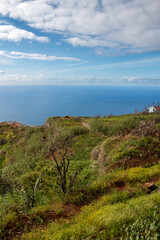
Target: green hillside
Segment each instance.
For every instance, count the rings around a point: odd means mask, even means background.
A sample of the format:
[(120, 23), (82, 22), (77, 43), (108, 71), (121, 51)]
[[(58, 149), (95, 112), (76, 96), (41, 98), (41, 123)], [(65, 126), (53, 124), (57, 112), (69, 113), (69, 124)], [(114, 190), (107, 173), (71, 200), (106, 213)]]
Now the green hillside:
[(37, 240), (46, 239), (66, 240), (97, 239), (101, 240), (112, 239), (160, 239), (160, 114), (135, 114), (129, 115), (91, 118), (87, 117), (50, 117), (42, 127), (31, 127), (15, 122), (0, 123), (0, 239), (16, 239)]

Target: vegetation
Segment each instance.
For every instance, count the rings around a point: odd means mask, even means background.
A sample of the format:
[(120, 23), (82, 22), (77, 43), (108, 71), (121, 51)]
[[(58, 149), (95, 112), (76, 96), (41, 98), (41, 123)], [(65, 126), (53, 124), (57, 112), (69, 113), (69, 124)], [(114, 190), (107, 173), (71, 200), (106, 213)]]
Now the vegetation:
[[(159, 190), (160, 182), (160, 114), (145, 114), (130, 115), (88, 118), (66, 116), (65, 118), (57, 117), (49, 118), (43, 126), (39, 127), (22, 126), (16, 123), (0, 123), (0, 238), (5, 239), (85, 239), (160, 239), (160, 194)], [(148, 182), (152, 187), (146, 187)]]

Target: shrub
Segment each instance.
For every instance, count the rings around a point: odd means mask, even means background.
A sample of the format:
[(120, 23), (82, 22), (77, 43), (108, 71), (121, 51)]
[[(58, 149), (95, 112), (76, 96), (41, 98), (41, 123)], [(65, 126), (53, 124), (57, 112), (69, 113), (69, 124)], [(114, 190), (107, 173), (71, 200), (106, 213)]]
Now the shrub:
[(32, 153), (37, 154), (42, 148), (42, 144), (43, 134), (41, 133), (33, 133), (35, 134), (31, 134), (33, 135), (31, 136), (26, 144), (26, 149), (25, 149), (28, 154), (34, 154)]
[[(121, 239), (121, 240), (125, 238), (126, 240), (135, 239), (143, 239), (148, 240), (153, 239), (158, 240), (160, 236), (160, 206), (155, 206), (155, 208), (153, 209), (149, 209), (147, 216), (145, 218), (141, 216), (140, 217), (138, 213), (137, 216), (137, 220), (130, 224), (124, 224), (122, 230), (124, 238), (123, 236)], [(141, 206), (137, 206), (137, 212), (140, 207)]]
[(120, 119), (118, 122), (110, 124), (106, 124), (103, 119), (93, 119), (91, 122), (91, 130), (94, 132), (98, 132), (102, 133), (107, 136), (117, 135), (120, 134), (124, 135), (130, 133), (131, 131), (132, 130), (137, 127), (140, 122), (142, 118), (139, 116), (132, 116), (132, 117), (124, 119)]
[(70, 131), (71, 132), (71, 136), (76, 136), (84, 134), (89, 132), (90, 131), (86, 128), (82, 126), (74, 126), (76, 127), (72, 127)]
[(91, 127), (92, 132), (99, 132), (105, 134), (103, 135), (108, 135), (109, 131), (109, 129), (108, 125), (104, 124), (104, 121), (101, 119), (96, 118), (92, 120), (90, 125)]
[(75, 117), (74, 120), (76, 122), (81, 122), (82, 121), (81, 117)]
[(43, 156), (37, 156), (31, 155), (29, 156), (23, 157), (17, 160), (11, 164), (12, 163), (8, 163), (3, 167), (2, 172), (2, 177), (4, 180), (5, 181), (12, 185), (14, 185), (16, 178), (31, 171), (35, 171), (33, 170), (40, 165), (42, 168), (46, 163), (42, 157)]
[(0, 137), (0, 145), (4, 145), (7, 144), (7, 140), (3, 137)]
[(14, 224), (17, 220), (18, 222), (18, 217), (16, 213), (15, 212), (13, 213), (9, 213), (7, 214), (1, 219), (0, 224), (0, 238), (2, 239), (6, 239), (6, 230), (8, 226)]
[(150, 180), (150, 179), (157, 178), (160, 174), (160, 164), (153, 166), (149, 168), (145, 168), (139, 167), (128, 169), (125, 171), (121, 170), (121, 171), (119, 170), (107, 176), (106, 174), (106, 178), (108, 177), (111, 184), (116, 182), (120, 180), (123, 181), (125, 181), (127, 183), (137, 183), (139, 182), (144, 183)]

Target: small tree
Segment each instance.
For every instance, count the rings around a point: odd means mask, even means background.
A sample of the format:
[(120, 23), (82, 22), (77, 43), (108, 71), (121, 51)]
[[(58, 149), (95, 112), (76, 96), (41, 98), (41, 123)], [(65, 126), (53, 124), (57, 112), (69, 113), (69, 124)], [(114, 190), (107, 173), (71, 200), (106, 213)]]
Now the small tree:
[(70, 158), (68, 148), (67, 146), (65, 149), (60, 149), (56, 148), (54, 151), (51, 147), (50, 151), (52, 156), (53, 161), (54, 160), (58, 176), (57, 177), (57, 186), (58, 184), (65, 195), (67, 193), (67, 191), (71, 191), (76, 178), (78, 174), (78, 170), (77, 169), (73, 175), (69, 175)]
[(69, 174), (69, 170), (71, 158), (71, 153), (69, 150), (71, 137), (72, 137), (70, 132), (62, 128), (61, 129), (56, 126), (52, 126), (49, 123), (48, 127), (49, 133), (47, 136), (46, 141), (45, 148), (51, 157), (51, 161), (56, 169), (57, 173), (57, 184), (61, 189), (64, 194), (65, 194), (69, 191), (71, 191), (76, 178), (78, 174), (78, 170), (76, 168), (76, 170), (73, 174)]

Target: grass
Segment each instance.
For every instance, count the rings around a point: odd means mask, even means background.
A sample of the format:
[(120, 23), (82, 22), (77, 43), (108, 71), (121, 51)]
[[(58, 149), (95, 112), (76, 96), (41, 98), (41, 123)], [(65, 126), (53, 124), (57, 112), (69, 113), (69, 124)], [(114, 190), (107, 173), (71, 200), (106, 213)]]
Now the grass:
[(85, 135), (82, 135), (74, 139), (73, 140), (72, 149), (73, 147), (74, 153), (74, 160), (90, 160), (91, 156), (91, 152), (95, 146), (99, 145), (102, 141), (104, 138), (101, 134), (97, 133), (93, 134), (89, 133)]
[(69, 201), (74, 203), (75, 204), (82, 204), (92, 201), (98, 197), (109, 193), (115, 188), (119, 187), (119, 186), (123, 188), (123, 189), (128, 188), (135, 188), (138, 194), (139, 190), (136, 188), (140, 188), (140, 193), (144, 186), (144, 183), (150, 181), (154, 179), (160, 179), (160, 164), (157, 164), (157, 165), (146, 168), (138, 167), (125, 170), (117, 170), (109, 173), (103, 174), (96, 179), (92, 179), (92, 182), (89, 184), (87, 184), (87, 187), (83, 185), (78, 191), (69, 197)]
[[(116, 121), (115, 123), (115, 117), (113, 122), (109, 121), (108, 123), (108, 119), (104, 119), (106, 120), (99, 118), (101, 119), (96, 118), (91, 121), (91, 128), (93, 132), (98, 132), (102, 133), (107, 136), (110, 136), (122, 134), (123, 135), (127, 133), (128, 133), (132, 132), (130, 131), (137, 127), (140, 122), (144, 118), (141, 116), (131, 116), (133, 117), (120, 118), (118, 122)], [(113, 121), (113, 118), (112, 119)], [(117, 121), (117, 118), (116, 119)]]
[(160, 177), (160, 164), (158, 164), (149, 168), (135, 167), (137, 168), (131, 168), (124, 171), (123, 170), (119, 170), (107, 177), (111, 180), (109, 181), (114, 184), (115, 182), (119, 181), (123, 181), (130, 184), (134, 184), (140, 182), (140, 183), (144, 183), (150, 180), (155, 179)]
[(158, 138), (152, 137), (141, 137), (130, 136), (128, 139), (117, 137), (108, 138), (105, 142), (103, 146), (104, 150), (104, 156), (106, 159), (106, 164), (117, 162), (117, 161), (125, 159), (139, 159), (139, 161), (144, 158), (153, 159), (159, 159), (160, 155), (160, 141)]

